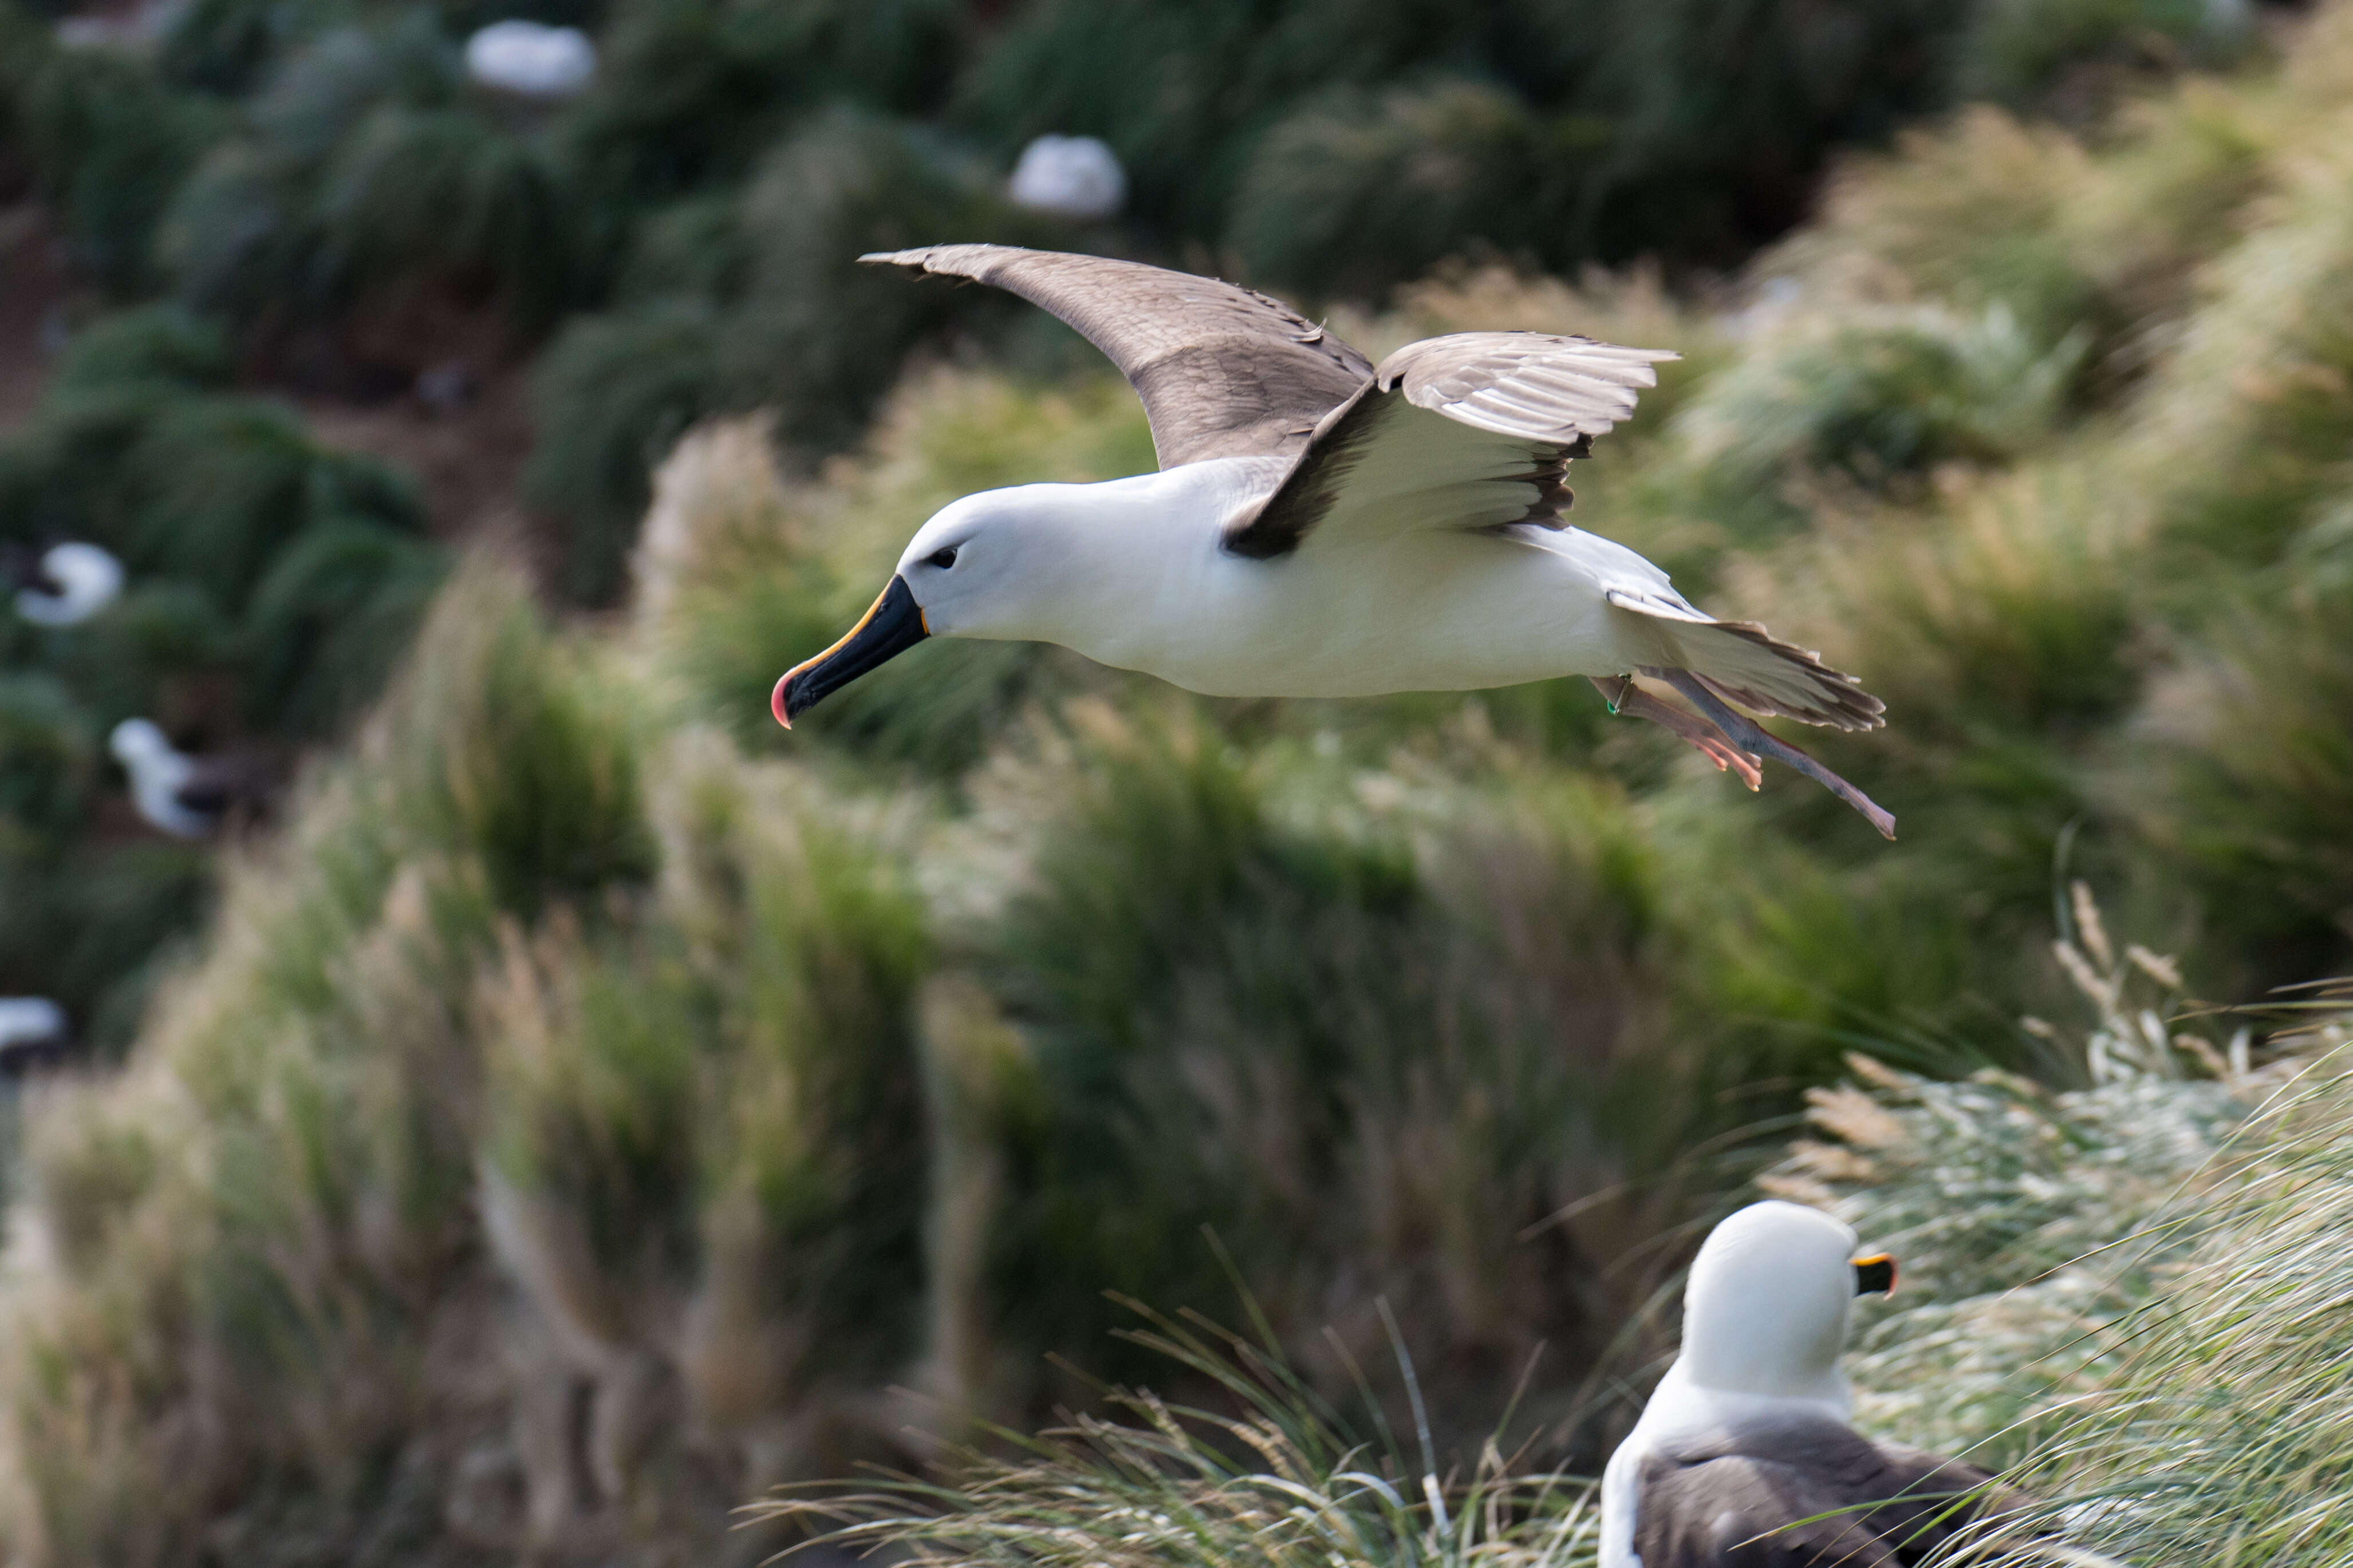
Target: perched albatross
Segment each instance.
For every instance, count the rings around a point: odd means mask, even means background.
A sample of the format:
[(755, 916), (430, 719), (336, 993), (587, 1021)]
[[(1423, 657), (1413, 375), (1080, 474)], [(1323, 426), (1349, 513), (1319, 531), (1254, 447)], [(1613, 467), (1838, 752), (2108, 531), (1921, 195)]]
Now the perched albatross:
[[(1462, 332), (1409, 344), (1375, 367), (1362, 353), (1278, 301), (1241, 287), (1130, 262), (990, 245), (949, 245), (860, 258), (1000, 287), (1050, 310), (1118, 365), (1144, 401), (1161, 470), (1094, 484), (1029, 484), (952, 501), (918, 530), (881, 597), (847, 636), (776, 682), (771, 709), (782, 723), (927, 636), (1046, 641), (1212, 696), (1330, 697), (1486, 688), (1573, 674), (1589, 677), (1615, 709), (1661, 722), (1755, 788), (1758, 758), (1777, 758), (1822, 783), (1891, 837), (1894, 820), (1853, 786), (1751, 721), (1749, 712), (1858, 731), (1881, 725), (1883, 704), (1810, 652), (1776, 640), (1757, 624), (1714, 619), (1675, 593), (1663, 571), (1626, 547), (1567, 525), (1567, 466), (1631, 412), (1669, 353), (1530, 332)], [(1662, 682), (1693, 705), (1688, 710), (1634, 685), (1638, 674)]]
[(110, 750), (128, 775), (134, 808), (153, 826), (176, 837), (205, 837), (220, 825), (234, 805), (259, 801), (268, 793), (271, 772), (265, 760), (250, 752), (201, 757), (179, 751), (153, 720), (133, 717), (118, 722), (110, 737)]
[(1719, 1224), (1703, 1245), (1687, 1280), (1683, 1349), (1603, 1475), (1600, 1568), (1905, 1568), (2026, 1500), (1966, 1463), (1861, 1436), (1848, 1423), (1849, 1390), (1837, 1367), (1852, 1297), (1893, 1289), (1895, 1264), (1885, 1256), (1855, 1258), (1855, 1232), (1829, 1215), (1793, 1203), (1768, 1200), (1744, 1208)]
[(122, 565), (112, 554), (93, 544), (69, 541), (50, 547), (37, 558), (13, 564), (9, 574), (18, 583), (14, 603), (17, 614), (27, 622), (53, 628), (78, 624), (95, 616), (121, 595), (124, 579)]

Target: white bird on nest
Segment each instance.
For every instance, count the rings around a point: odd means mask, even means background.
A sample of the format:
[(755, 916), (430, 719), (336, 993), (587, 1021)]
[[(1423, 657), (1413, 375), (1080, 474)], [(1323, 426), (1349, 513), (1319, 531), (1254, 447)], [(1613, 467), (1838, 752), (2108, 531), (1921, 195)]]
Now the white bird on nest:
[[(1894, 1289), (1894, 1261), (1883, 1255), (1856, 1258), (1856, 1233), (1829, 1215), (1790, 1202), (1767, 1201), (1744, 1208), (1719, 1224), (1703, 1245), (1688, 1278), (1682, 1350), (1603, 1475), (1599, 1568), (1894, 1568), (1925, 1560), (1935, 1548), (1965, 1541), (1990, 1545), (2002, 1519), (2028, 1503), (1974, 1466), (1908, 1447), (1865, 1438), (1849, 1425), (1849, 1389), (1837, 1366), (1852, 1298)], [(2105, 1560), (2046, 1543), (2048, 1560), (2095, 1563)]]
[(553, 100), (575, 97), (588, 87), (597, 68), (595, 43), (581, 29), (510, 18), (485, 26), (469, 37), (463, 54), (469, 74), (478, 84), (528, 99)]
[(51, 1064), (63, 1057), (71, 1044), (65, 1010), (49, 998), (36, 996), (0, 996), (0, 1077), (20, 1077), (31, 1068)]
[(31, 567), (16, 573), (21, 583), (14, 601), (17, 615), (29, 623), (57, 628), (78, 624), (97, 615), (120, 595), (125, 579), (122, 565), (112, 554), (99, 546), (77, 541), (52, 545)]
[[(1157, 473), (1092, 484), (1032, 484), (969, 495), (944, 507), (915, 533), (886, 590), (847, 637), (779, 679), (771, 708), (781, 723), (927, 636), (1046, 641), (1212, 696), (1325, 698), (1494, 687), (1567, 675), (1588, 676), (1615, 709), (1660, 722), (1755, 788), (1761, 757), (1778, 759), (1822, 783), (1892, 838), (1893, 818), (1848, 783), (1757, 725), (1741, 710), (1851, 731), (1880, 727), (1883, 705), (1844, 675), (1750, 623), (1715, 619), (1673, 591), (1664, 572), (1627, 547), (1568, 526), (1567, 464), (1625, 417), (1671, 353), (1529, 332), (1464, 332), (1409, 344), (1378, 364), (1278, 301), (1240, 287), (1129, 262), (986, 245), (955, 245), (860, 258), (997, 285), (1043, 307), (1079, 331), (1116, 363), (1143, 399), (1161, 466)], [(1688, 710), (1635, 684), (1638, 676), (1662, 683), (1693, 705)]]
[(199, 757), (177, 750), (159, 726), (145, 718), (131, 718), (120, 721), (110, 735), (110, 750), (129, 776), (134, 806), (148, 823), (166, 833), (178, 837), (201, 837), (216, 828), (234, 805), (259, 801), (268, 793), (272, 773), (265, 758), (252, 752)]

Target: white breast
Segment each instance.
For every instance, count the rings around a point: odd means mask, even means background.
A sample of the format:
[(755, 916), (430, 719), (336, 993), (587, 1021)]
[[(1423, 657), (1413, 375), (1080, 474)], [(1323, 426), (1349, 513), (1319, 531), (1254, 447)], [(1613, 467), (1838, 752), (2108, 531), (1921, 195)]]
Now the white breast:
[(1471, 690), (1577, 673), (1617, 674), (1655, 653), (1619, 646), (1623, 618), (1609, 612), (1590, 565), (1575, 552), (1520, 534), (1446, 531), (1409, 533), (1355, 550), (1313, 550), (1261, 562), (1227, 553), (1198, 529), (1171, 545), (1124, 605), (1126, 612), (1071, 644), (1099, 662), (1143, 670), (1208, 695), (1337, 698), (1415, 690)]

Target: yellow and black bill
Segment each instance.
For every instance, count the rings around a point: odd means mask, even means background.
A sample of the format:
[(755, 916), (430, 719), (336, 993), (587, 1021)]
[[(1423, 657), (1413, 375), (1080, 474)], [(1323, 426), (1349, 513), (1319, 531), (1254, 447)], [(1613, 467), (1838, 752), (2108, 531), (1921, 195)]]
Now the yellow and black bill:
[(1882, 1253), (1852, 1259), (1852, 1265), (1855, 1274), (1855, 1294), (1859, 1296), (1872, 1294), (1887, 1294), (1893, 1292), (1896, 1280), (1896, 1263), (1891, 1255)]
[(930, 630), (904, 577), (894, 574), (889, 585), (850, 631), (828, 648), (786, 671), (772, 689), (772, 712), (778, 722), (789, 730), (793, 719), (833, 691), (878, 667), (928, 637)]

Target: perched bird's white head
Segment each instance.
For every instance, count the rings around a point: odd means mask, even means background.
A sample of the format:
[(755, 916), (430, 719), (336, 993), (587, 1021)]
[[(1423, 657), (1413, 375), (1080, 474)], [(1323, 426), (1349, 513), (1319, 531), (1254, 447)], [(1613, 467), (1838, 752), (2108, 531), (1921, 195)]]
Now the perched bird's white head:
[(127, 769), (136, 771), (158, 760), (178, 754), (161, 728), (150, 720), (135, 717), (123, 720), (115, 726), (110, 736), (110, 750), (114, 758)]
[(1103, 526), (1102, 486), (1035, 484), (982, 492), (954, 500), (927, 521), (911, 540), (882, 595), (846, 636), (831, 647), (785, 673), (772, 692), (772, 712), (785, 725), (818, 700), (931, 636), (1000, 640), (1069, 641), (1073, 626), (1106, 599), (1105, 571), (1130, 535)]
[(1776, 1396), (1820, 1396), (1841, 1389), (1837, 1369), (1852, 1298), (1894, 1288), (1894, 1263), (1884, 1255), (1857, 1258), (1855, 1231), (1829, 1215), (1797, 1204), (1775, 1200), (1750, 1205), (1720, 1223), (1702, 1246), (1687, 1280), (1681, 1369), (1689, 1382), (1714, 1390)]

